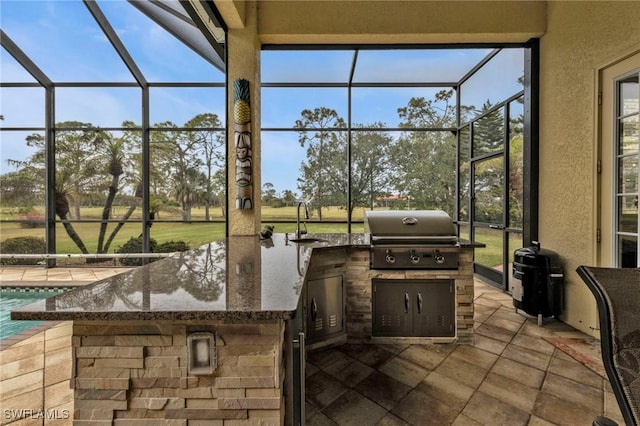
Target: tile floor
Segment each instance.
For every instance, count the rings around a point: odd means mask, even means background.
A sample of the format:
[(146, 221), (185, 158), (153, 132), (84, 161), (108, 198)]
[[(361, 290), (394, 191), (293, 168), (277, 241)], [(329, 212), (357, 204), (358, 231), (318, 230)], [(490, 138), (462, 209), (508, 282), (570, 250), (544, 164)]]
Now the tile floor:
[(515, 313), (510, 296), (476, 280), (475, 319), (475, 345), (405, 345), (349, 344), (308, 353), (307, 361), (306, 412), (307, 425), (571, 425), (591, 425), (594, 417), (603, 414), (624, 425), (608, 380), (548, 342), (545, 338), (589, 338), (557, 320), (545, 319), (542, 329), (536, 325), (538, 320)]
[(101, 268), (88, 268), (84, 267), (70, 268), (57, 268), (31, 267), (4, 267), (0, 269), (0, 285), (4, 287), (13, 287), (26, 286), (30, 287), (47, 286), (78, 286), (83, 285), (127, 271), (132, 268), (103, 267)]
[[(307, 425), (414, 425), (418, 426), (437, 425), (551, 425), (590, 426), (595, 415), (605, 415), (624, 425), (609, 384), (600, 371), (602, 367), (590, 369), (546, 340), (559, 337), (589, 339), (585, 335), (558, 321), (546, 318), (542, 328), (537, 326), (537, 320), (514, 312), (511, 297), (476, 279), (475, 298), (475, 342), (474, 346), (452, 345), (395, 345), (349, 344), (308, 353), (306, 415)], [(121, 268), (0, 268), (0, 286), (36, 285), (81, 285), (125, 271)]]

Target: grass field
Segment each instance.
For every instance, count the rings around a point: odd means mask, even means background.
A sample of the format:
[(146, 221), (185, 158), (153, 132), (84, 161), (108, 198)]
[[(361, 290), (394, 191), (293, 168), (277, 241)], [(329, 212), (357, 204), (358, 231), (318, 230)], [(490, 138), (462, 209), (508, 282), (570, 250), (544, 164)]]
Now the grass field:
[[(193, 248), (225, 237), (225, 222), (176, 223), (155, 222), (151, 229), (151, 237), (159, 242), (183, 240)], [(487, 266), (501, 268), (503, 240), (501, 231), (484, 228), (476, 228), (476, 241), (486, 244), (486, 248), (476, 249), (476, 261)], [(311, 218), (306, 225), (308, 233), (347, 233), (346, 210), (333, 207), (323, 209), (323, 220), (330, 222), (314, 222), (317, 218), (315, 211), (310, 211)], [(280, 208), (262, 207), (262, 223), (274, 225), (276, 233), (293, 233), (296, 229), (296, 207), (286, 207)], [(74, 227), (91, 253), (95, 253), (98, 240), (99, 223), (73, 223)], [(15, 223), (0, 223), (0, 241), (13, 237), (26, 236), (45, 237), (44, 228), (28, 229), (21, 228)], [(141, 222), (129, 222), (121, 229), (111, 246), (109, 252), (113, 252), (132, 237), (137, 238), (142, 232)], [(80, 253), (80, 251), (70, 239), (62, 225), (58, 224), (56, 228), (56, 245), (58, 253)], [(362, 221), (364, 217), (364, 208), (353, 211), (352, 233), (364, 232)], [(82, 208), (84, 219), (99, 219), (102, 209), (97, 208)], [(521, 235), (511, 234), (509, 245), (510, 252), (522, 246)], [(192, 220), (204, 220), (204, 209), (192, 209)], [(11, 214), (4, 209), (0, 214), (3, 219), (16, 219), (15, 214)], [(177, 215), (162, 214), (160, 219), (180, 219)], [(115, 224), (110, 224), (107, 232), (108, 236)], [(220, 215), (220, 211), (213, 209), (210, 213)], [(222, 216), (213, 218), (219, 220)]]
[[(181, 240), (186, 242), (192, 247), (196, 247), (225, 237), (225, 222), (200, 222), (188, 223), (164, 222), (160, 221), (154, 223), (151, 229), (151, 237), (160, 242), (175, 240)], [(296, 207), (271, 208), (264, 206), (262, 215), (263, 223), (274, 225), (277, 233), (294, 233), (296, 228)], [(92, 222), (78, 223), (72, 225), (87, 247), (90, 253), (95, 253), (98, 241), (99, 223)], [(44, 228), (23, 229), (16, 223), (1, 223), (0, 228), (0, 240), (16, 237), (29, 236), (45, 238)], [(347, 223), (326, 223), (312, 222), (316, 219), (315, 211), (311, 211), (311, 220), (307, 224), (308, 233), (342, 233), (347, 232)], [(129, 222), (119, 231), (108, 252), (112, 252), (131, 238), (139, 236), (142, 232), (142, 226), (140, 222)], [(56, 245), (58, 253), (80, 253), (79, 249), (68, 236), (63, 226), (59, 223), (56, 227)], [(337, 208), (323, 209), (323, 219), (329, 221), (346, 221), (346, 210)], [(101, 208), (82, 208), (82, 218), (89, 220), (96, 220), (100, 218)], [(2, 209), (0, 216), (4, 219), (16, 219), (17, 215), (8, 209)], [(204, 209), (199, 208), (192, 211), (193, 220), (204, 220)], [(179, 216), (164, 213), (160, 217), (164, 220), (180, 220)], [(363, 224), (354, 223), (351, 232), (363, 232)], [(354, 220), (362, 220), (364, 210), (361, 209), (354, 213)], [(222, 219), (219, 209), (212, 209), (210, 213), (215, 213), (214, 220)], [(123, 212), (124, 208), (114, 210), (115, 218)], [(115, 226), (115, 224), (108, 224), (107, 237)], [(139, 216), (132, 215), (132, 220), (139, 220)]]

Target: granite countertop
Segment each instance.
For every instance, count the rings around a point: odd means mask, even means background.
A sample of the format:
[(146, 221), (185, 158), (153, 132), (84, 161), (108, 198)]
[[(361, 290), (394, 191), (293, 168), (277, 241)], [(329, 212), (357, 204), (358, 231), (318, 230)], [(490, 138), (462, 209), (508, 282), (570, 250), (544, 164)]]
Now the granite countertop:
[[(261, 240), (256, 236), (233, 236), (219, 242), (213, 242), (202, 246), (96, 282), (16, 309), (11, 312), (11, 319), (18, 320), (196, 320), (229, 319), (235, 320), (286, 319), (293, 317), (298, 305), (310, 257), (313, 250), (336, 247), (369, 247), (368, 234), (313, 234), (305, 237), (320, 239), (315, 242), (294, 243), (284, 234), (274, 234), (271, 239)], [(459, 247), (481, 247), (485, 245), (459, 239)]]
[(317, 242), (293, 243), (283, 234), (274, 234), (270, 240), (259, 240), (257, 236), (234, 236), (202, 246), (64, 293), (60, 295), (38, 301), (12, 311), (11, 318), (15, 320), (195, 320), (232, 319), (236, 320), (285, 319), (293, 317), (298, 304), (312, 250), (321, 248), (368, 246), (368, 239), (365, 234), (316, 234), (307, 236), (322, 239)]

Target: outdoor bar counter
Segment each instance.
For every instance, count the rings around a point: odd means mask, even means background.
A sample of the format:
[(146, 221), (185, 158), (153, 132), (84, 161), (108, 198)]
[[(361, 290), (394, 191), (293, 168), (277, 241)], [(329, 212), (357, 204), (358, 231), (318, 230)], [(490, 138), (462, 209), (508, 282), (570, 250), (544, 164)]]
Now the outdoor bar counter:
[(219, 242), (214, 242), (114, 276), (66, 293), (28, 305), (12, 312), (12, 320), (152, 320), (259, 320), (290, 319), (296, 311), (312, 249), (322, 248), (366, 245), (365, 234), (315, 234), (323, 241), (310, 243), (296, 243), (288, 241), (285, 234), (274, 234), (270, 240), (259, 240), (257, 236), (233, 236)]
[[(144, 424), (162, 418), (179, 425), (195, 424), (199, 421), (234, 420), (233, 424), (287, 424), (299, 414), (299, 385), (295, 378), (295, 341), (304, 326), (302, 307), (305, 287), (311, 278), (341, 273), (345, 284), (343, 309), (348, 310), (342, 338), (371, 340), (371, 277), (390, 273), (369, 270), (369, 242), (366, 234), (314, 234), (321, 241), (294, 243), (284, 234), (274, 234), (271, 239), (261, 240), (256, 236), (235, 236), (160, 260), (45, 300), (12, 311), (11, 318), (17, 320), (73, 321), (71, 386), (74, 393), (74, 424), (99, 420), (109, 424)], [(457, 329), (454, 341), (472, 343), (473, 321), (473, 243), (461, 241), (460, 269), (450, 272), (456, 288)], [(442, 276), (441, 270), (412, 273), (436, 277)]]

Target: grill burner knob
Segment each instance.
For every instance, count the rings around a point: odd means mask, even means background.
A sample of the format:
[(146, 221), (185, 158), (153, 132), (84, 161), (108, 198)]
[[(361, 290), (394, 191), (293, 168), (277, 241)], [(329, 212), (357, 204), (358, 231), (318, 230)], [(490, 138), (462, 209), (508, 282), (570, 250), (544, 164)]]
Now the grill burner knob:
[(412, 264), (418, 264), (420, 261), (420, 257), (412, 250), (410, 253), (410, 260)]
[(388, 264), (394, 264), (396, 260), (395, 256), (392, 254), (390, 250), (386, 250), (386, 255), (385, 259)]
[(443, 264), (445, 261), (445, 256), (442, 255), (439, 251), (435, 251), (433, 257), (437, 265), (438, 264)]

